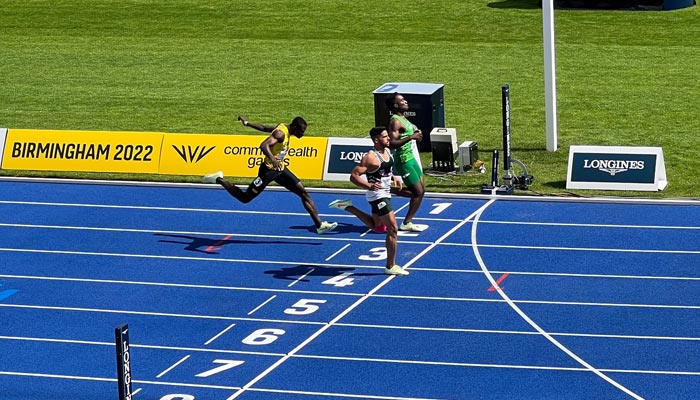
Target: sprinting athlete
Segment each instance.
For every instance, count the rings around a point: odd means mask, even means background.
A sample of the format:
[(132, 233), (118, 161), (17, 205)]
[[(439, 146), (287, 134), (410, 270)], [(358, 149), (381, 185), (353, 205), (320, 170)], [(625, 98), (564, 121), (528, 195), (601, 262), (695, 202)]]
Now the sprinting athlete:
[[(359, 165), (355, 166), (350, 175), (350, 181), (362, 188), (366, 189), (365, 196), (371, 207), (371, 216), (353, 206), (351, 200), (336, 200), (330, 203), (329, 207), (345, 210), (356, 216), (369, 228), (379, 232), (386, 231), (385, 245), (387, 254), (385, 273), (391, 275), (409, 275), (408, 271), (397, 265), (395, 260), (397, 249), (397, 234), (398, 230), (397, 223), (391, 202), (391, 188), (392, 182), (400, 186), (401, 182), (392, 172), (394, 160), (390, 150), (390, 137), (385, 127), (375, 127), (370, 130), (370, 136), (374, 143), (373, 147), (362, 159)], [(362, 179), (362, 175), (366, 175), (366, 179)]]
[(424, 231), (429, 226), (416, 224), (412, 221), (422, 202), (425, 193), (424, 178), (422, 168), (414, 156), (413, 147), (416, 141), (422, 140), (422, 132), (406, 118), (405, 114), (409, 109), (409, 105), (403, 95), (396, 93), (388, 95), (384, 102), (392, 113), (390, 120), (388, 132), (391, 140), (391, 148), (395, 149), (394, 156), (396, 173), (400, 175), (404, 183), (404, 187), (395, 191), (397, 195), (410, 198), (408, 211), (399, 229), (403, 231)]
[(248, 203), (258, 196), (266, 187), (270, 183), (274, 181), (299, 197), (304, 207), (313, 220), (317, 233), (321, 235), (338, 227), (336, 222), (331, 223), (321, 220), (316, 207), (311, 197), (299, 179), (286, 165), (286, 158), (289, 147), (291, 136), (302, 138), (307, 128), (307, 122), (301, 117), (295, 117), (290, 124), (265, 125), (256, 123), (251, 123), (245, 118), (239, 115), (238, 119), (245, 126), (271, 134), (259, 146), (265, 157), (264, 162), (260, 164), (257, 177), (250, 184), (245, 192), (233, 184), (225, 180), (221, 171), (206, 175), (201, 179), (205, 183), (217, 183), (224, 187), (228, 193), (243, 203)]

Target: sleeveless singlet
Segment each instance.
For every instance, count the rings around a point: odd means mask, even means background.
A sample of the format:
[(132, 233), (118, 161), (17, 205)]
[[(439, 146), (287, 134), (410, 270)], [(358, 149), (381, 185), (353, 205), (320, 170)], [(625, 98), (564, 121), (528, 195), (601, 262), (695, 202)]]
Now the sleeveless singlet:
[(390, 190), (392, 182), (392, 169), (394, 162), (391, 152), (385, 151), (386, 160), (376, 149), (372, 149), (369, 151), (373, 152), (380, 162), (379, 167), (373, 171), (367, 171), (366, 174), (367, 181), (371, 184), (377, 182), (381, 182), (381, 189), (376, 191), (367, 190), (365, 196), (368, 201), (373, 201), (384, 198), (390, 198), (391, 196)]
[[(279, 130), (284, 133), (284, 137), (282, 141), (279, 141), (271, 147), (272, 154), (280, 161), (283, 169), (284, 169), (285, 165), (283, 161), (286, 157), (288, 152), (291, 135), (289, 134), (289, 130), (287, 124), (280, 124), (275, 127), (275, 130)], [(269, 158), (265, 157), (265, 163), (268, 168), (273, 168), (272, 162)]]
[[(416, 144), (413, 140), (409, 142), (396, 149), (394, 153), (400, 162), (406, 162), (415, 159), (412, 147)], [(414, 129), (414, 125), (407, 119), (403, 116), (396, 114), (392, 114), (391, 119), (395, 119), (399, 121), (404, 126), (405, 130), (400, 136), (400, 139), (402, 139), (412, 135), (415, 133)]]

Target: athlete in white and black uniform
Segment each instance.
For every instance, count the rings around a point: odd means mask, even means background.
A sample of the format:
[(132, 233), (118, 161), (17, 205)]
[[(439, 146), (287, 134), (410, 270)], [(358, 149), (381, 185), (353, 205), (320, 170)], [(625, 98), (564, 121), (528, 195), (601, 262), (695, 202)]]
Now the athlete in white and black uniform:
[[(385, 127), (376, 127), (370, 130), (370, 136), (374, 144), (373, 148), (363, 157), (359, 165), (352, 170), (349, 180), (356, 185), (367, 190), (366, 198), (371, 206), (372, 215), (369, 215), (355, 207), (350, 200), (336, 200), (330, 203), (329, 207), (345, 210), (356, 216), (368, 227), (379, 233), (386, 232), (386, 238), (385, 242), (387, 254), (385, 273), (392, 275), (409, 275), (408, 271), (397, 265), (395, 260), (397, 249), (397, 238), (398, 226), (391, 203), (391, 196), (390, 189), (393, 183), (402, 188), (402, 181), (391, 173), (394, 160), (389, 149), (390, 137)], [(366, 179), (361, 176), (366, 175)]]
[(372, 208), (372, 214), (376, 213), (379, 216), (385, 215), (391, 211), (393, 211), (391, 203), (391, 195), (390, 191), (393, 177), (392, 170), (394, 162), (393, 157), (389, 149), (384, 150), (383, 154), (373, 148), (370, 152), (380, 161), (379, 167), (373, 171), (365, 171), (366, 181), (374, 188), (376, 183), (380, 184), (377, 190), (371, 189), (367, 190), (365, 196)]

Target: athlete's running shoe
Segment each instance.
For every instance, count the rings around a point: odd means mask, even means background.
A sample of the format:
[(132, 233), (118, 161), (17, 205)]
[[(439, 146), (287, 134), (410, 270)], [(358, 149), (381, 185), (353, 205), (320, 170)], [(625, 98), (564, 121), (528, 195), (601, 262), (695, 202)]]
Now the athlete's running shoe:
[(385, 274), (390, 275), (395, 275), (404, 276), (409, 275), (409, 271), (408, 271), (404, 269), (398, 265), (394, 265), (390, 268), (385, 268)]
[(222, 171), (218, 171), (213, 173), (206, 175), (202, 178), (202, 182), (205, 183), (217, 183), (217, 178), (223, 178), (223, 176), (224, 176)]
[(337, 227), (338, 223), (336, 222), (331, 223), (324, 221), (321, 224), (321, 226), (317, 228), (317, 233), (320, 235), (331, 231)]
[(348, 207), (353, 205), (351, 200), (347, 199), (343, 199), (345, 200), (335, 200), (331, 202), (328, 206), (331, 208), (335, 208), (343, 210)]
[(404, 231), (420, 232), (425, 231), (428, 227), (428, 225), (416, 224), (412, 224), (414, 223), (410, 222), (406, 224), (402, 223), (399, 228), (399, 230)]

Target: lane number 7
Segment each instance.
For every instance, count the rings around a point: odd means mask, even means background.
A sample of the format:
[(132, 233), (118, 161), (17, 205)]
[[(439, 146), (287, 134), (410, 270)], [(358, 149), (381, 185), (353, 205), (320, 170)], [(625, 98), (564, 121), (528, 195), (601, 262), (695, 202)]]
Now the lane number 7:
[(203, 378), (208, 377), (235, 367), (242, 365), (245, 361), (229, 360), (219, 359), (215, 359), (212, 363), (218, 364), (222, 364), (222, 365), (212, 369), (203, 372), (196, 375), (196, 377), (200, 377)]

